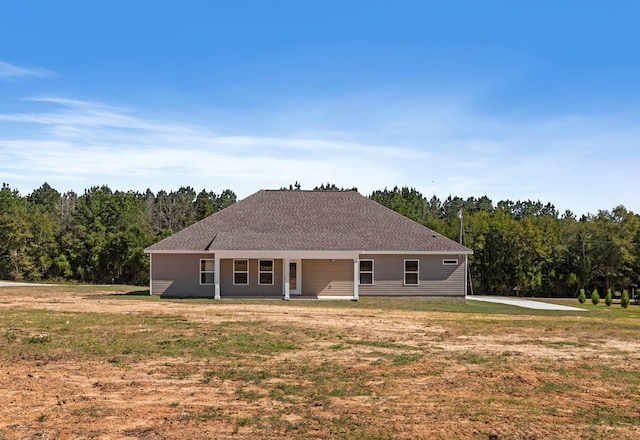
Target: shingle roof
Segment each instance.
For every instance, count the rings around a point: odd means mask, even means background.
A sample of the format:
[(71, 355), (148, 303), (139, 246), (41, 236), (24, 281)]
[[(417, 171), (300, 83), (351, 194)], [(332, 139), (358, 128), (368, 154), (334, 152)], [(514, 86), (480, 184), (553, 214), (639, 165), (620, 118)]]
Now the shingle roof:
[(147, 248), (146, 252), (181, 251), (237, 250), (346, 251), (367, 251), (448, 252), (471, 253), (469, 249), (353, 191), (316, 191), (262, 190)]

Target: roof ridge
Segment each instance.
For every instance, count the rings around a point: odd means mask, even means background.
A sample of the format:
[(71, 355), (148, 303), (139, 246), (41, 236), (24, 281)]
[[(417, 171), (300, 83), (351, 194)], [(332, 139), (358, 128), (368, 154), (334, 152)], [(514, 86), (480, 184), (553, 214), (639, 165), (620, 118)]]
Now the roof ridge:
[(357, 190), (353, 189), (314, 189), (310, 190), (296, 189), (263, 189), (258, 192), (280, 192), (303, 193), (329, 193), (333, 192), (342, 193), (354, 192), (359, 193)]
[(470, 249), (415, 221), (355, 191), (317, 190), (260, 190), (196, 223), (149, 247), (146, 251), (196, 251), (209, 252), (219, 250), (284, 250), (288, 251), (305, 250), (355, 250), (382, 252), (386, 251), (468, 253)]

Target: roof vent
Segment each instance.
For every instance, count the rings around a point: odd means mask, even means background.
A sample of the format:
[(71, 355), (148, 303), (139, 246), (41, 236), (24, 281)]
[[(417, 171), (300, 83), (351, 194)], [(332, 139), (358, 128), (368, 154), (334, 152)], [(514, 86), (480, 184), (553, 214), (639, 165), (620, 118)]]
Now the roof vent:
[(437, 238), (437, 234), (432, 234), (433, 239), (434, 238)]

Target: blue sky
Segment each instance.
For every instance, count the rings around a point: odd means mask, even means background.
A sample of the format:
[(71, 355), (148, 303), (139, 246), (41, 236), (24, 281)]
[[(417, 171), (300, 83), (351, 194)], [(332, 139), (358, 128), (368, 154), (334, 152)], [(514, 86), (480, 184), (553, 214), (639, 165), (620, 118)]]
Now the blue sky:
[(414, 187), (427, 196), (488, 196), (494, 200), (540, 200), (580, 214), (622, 205), (639, 213), (640, 127), (640, 3), (628, 1), (330, 1), (75, 1), (21, 0), (0, 6), (0, 179), (26, 195), (46, 181), (61, 192), (105, 184), (120, 190), (172, 190), (184, 185), (219, 192), (229, 187), (242, 198), (261, 188), (279, 188), (299, 180), (307, 190), (328, 181), (344, 187), (357, 186), (362, 194), (396, 185)]

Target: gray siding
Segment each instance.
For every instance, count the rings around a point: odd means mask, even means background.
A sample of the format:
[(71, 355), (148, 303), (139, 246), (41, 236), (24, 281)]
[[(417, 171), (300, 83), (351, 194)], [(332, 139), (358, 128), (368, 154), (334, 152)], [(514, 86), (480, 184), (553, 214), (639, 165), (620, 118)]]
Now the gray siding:
[[(443, 259), (451, 259), (451, 256), (417, 255), (360, 255), (361, 260), (374, 260), (374, 285), (359, 285), (360, 296), (423, 296), (461, 298), (464, 296), (465, 280), (464, 256), (454, 258), (458, 260), (458, 265), (442, 265)], [(214, 285), (200, 285), (200, 258), (214, 258), (213, 254), (152, 254), (152, 294), (175, 297), (214, 297)], [(306, 259), (302, 260), (301, 275), (302, 294), (310, 296), (353, 296), (353, 260)], [(221, 259), (220, 264), (221, 298), (246, 297), (277, 297), (283, 294), (283, 260), (274, 258), (274, 285), (258, 285), (258, 259), (249, 259), (249, 285), (233, 285), (233, 259)], [(404, 259), (416, 259), (420, 261), (419, 286), (403, 286)]]
[(278, 296), (283, 294), (283, 263), (281, 259), (273, 259), (274, 263), (274, 285), (258, 285), (258, 259), (249, 259), (249, 285), (233, 285), (233, 259), (220, 259), (220, 282), (221, 298), (253, 296)]
[(151, 287), (153, 295), (158, 295), (174, 297), (214, 297), (214, 285), (200, 285), (200, 259), (210, 259), (215, 257), (211, 254), (153, 254), (152, 259), (151, 271), (152, 277)]
[(314, 296), (353, 296), (353, 260), (317, 260), (307, 259), (302, 261), (302, 294)]
[[(360, 258), (364, 260), (374, 260), (374, 285), (359, 285), (359, 295), (364, 296), (423, 296), (446, 297), (464, 297), (465, 277), (464, 256), (459, 257), (428, 255), (361, 255)], [(404, 262), (407, 259), (419, 260), (419, 286), (403, 286), (404, 268)], [(458, 265), (443, 265), (443, 259), (458, 259)]]

